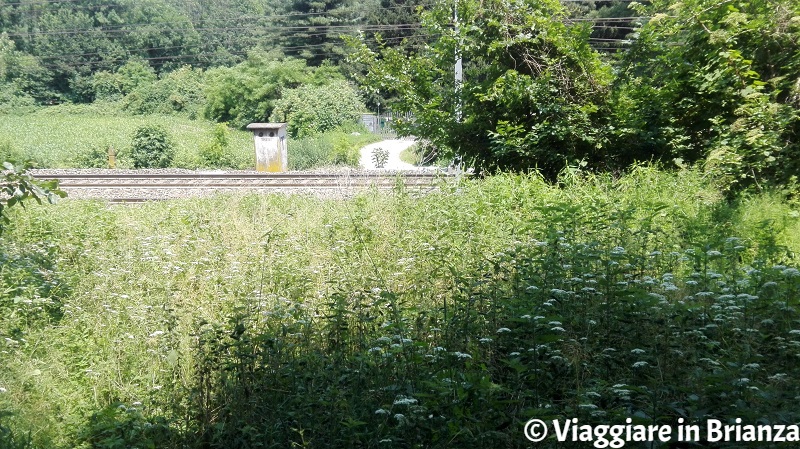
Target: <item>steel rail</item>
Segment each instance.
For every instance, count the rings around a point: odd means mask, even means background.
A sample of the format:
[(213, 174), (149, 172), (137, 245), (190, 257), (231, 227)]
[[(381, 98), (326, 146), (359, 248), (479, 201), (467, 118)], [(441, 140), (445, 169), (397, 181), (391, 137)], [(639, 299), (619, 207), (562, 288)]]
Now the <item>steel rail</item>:
[(255, 173), (202, 173), (79, 173), (44, 170), (34, 174), (41, 179), (58, 180), (61, 189), (75, 197), (90, 199), (94, 198), (105, 199), (113, 203), (134, 203), (158, 199), (169, 199), (215, 192), (251, 191), (260, 193), (279, 192), (351, 192), (366, 188), (389, 189), (401, 184), (408, 188), (432, 187), (442, 180), (454, 177), (444, 173), (284, 173), (277, 174)]

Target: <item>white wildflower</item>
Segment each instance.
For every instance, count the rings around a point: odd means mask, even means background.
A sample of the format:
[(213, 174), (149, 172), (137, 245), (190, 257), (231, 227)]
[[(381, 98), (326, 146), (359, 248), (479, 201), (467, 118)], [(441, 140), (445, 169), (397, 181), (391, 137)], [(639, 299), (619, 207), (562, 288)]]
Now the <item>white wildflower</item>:
[(417, 399), (410, 397), (402, 397), (402, 396), (398, 398), (393, 402), (393, 405), (398, 405), (403, 406), (416, 404), (418, 401)]

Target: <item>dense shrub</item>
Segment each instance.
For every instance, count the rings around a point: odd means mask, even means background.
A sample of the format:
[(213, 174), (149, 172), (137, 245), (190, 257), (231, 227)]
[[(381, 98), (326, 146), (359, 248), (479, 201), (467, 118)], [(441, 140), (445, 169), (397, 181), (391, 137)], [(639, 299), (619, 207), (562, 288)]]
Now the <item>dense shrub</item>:
[(142, 86), (146, 86), (155, 82), (157, 78), (154, 70), (144, 61), (135, 59), (131, 59), (113, 73), (106, 71), (96, 72), (91, 79), (91, 85), (95, 100), (119, 100), (125, 95)]
[[(797, 423), (800, 367), (797, 361), (800, 277), (796, 268), (800, 236), (800, 215), (777, 195), (755, 195), (730, 204), (696, 169), (669, 173), (644, 168), (627, 175), (589, 177), (571, 168), (552, 186), (536, 175), (488, 177), (479, 181), (447, 179), (425, 193), (398, 182), (395, 195), (369, 190), (352, 198), (251, 194), (148, 203), (132, 209), (79, 201), (55, 208), (29, 208), (2, 239), (2, 248), (48, 246), (55, 269), (31, 263), (24, 253), (0, 266), (18, 264), (0, 293), (25, 274), (69, 281), (71, 291), (63, 301), (64, 317), (54, 325), (37, 326), (11, 346), (1, 335), (0, 408), (16, 413), (11, 424), (17, 436), (30, 432), (37, 446), (61, 448), (100, 445), (173, 448), (344, 447), (520, 449), (531, 446), (521, 431), (525, 420), (576, 417), (584, 424), (675, 424), (678, 417), (699, 425), (709, 418), (750, 423)], [(536, 447), (578, 449), (589, 444), (562, 444), (549, 439)], [(32, 288), (24, 301), (46, 292)], [(744, 446), (724, 443), (712, 446), (729, 449)]]
[(92, 146), (92, 147), (82, 152), (76, 157), (75, 162), (78, 168), (116, 168), (110, 166), (110, 158), (109, 154), (110, 148), (103, 146)]
[[(526, 170), (536, 168), (553, 180), (565, 164), (586, 158), (603, 164), (604, 127), (600, 125), (612, 78), (611, 68), (589, 44), (590, 27), (569, 23), (569, 10), (558, 0), (535, 1), (470, 1), (458, 1), (458, 16), (467, 26), (452, 26), (453, 4), (445, 2), (435, 2), (421, 14), (423, 28), (436, 37), (431, 43), (412, 51), (388, 42), (377, 53), (362, 41), (352, 60), (366, 65), (367, 75), (363, 83), (369, 91), (380, 92), (391, 100), (388, 105), (397, 113), (411, 113), (413, 117), (397, 117), (392, 126), (402, 135), (411, 135), (430, 140), (448, 157), (463, 156), (466, 164), (484, 170)], [(453, 74), (453, 62), (455, 53), (463, 57), (465, 77), (457, 86)]]
[(87, 446), (80, 446), (95, 449), (140, 448), (154, 448), (166, 447), (172, 438), (174, 432), (162, 417), (148, 418), (137, 407), (128, 407), (123, 404), (116, 403), (108, 406), (99, 411), (92, 414), (84, 428), (79, 432), (78, 439)]
[(284, 93), (283, 98), (275, 103), (275, 107), (270, 118), (272, 121), (288, 123), (288, 130), (293, 136), (302, 137), (335, 129), (339, 127), (357, 122), (365, 107), (359, 96), (350, 84), (345, 81), (337, 81), (319, 86), (307, 84)]
[(265, 54), (251, 53), (247, 60), (234, 67), (220, 67), (208, 70), (205, 79), (205, 87), (206, 102), (203, 112), (205, 117), (220, 122), (227, 122), (236, 127), (243, 127), (252, 122), (263, 122), (270, 116), (276, 100), (280, 98), (284, 90), (296, 88), (308, 79), (309, 69), (302, 61)]
[(16, 165), (20, 165), (29, 160), (28, 155), (21, 151), (8, 140), (0, 140), (0, 164), (3, 162), (9, 162)]
[(30, 434), (25, 435), (21, 435), (17, 433), (10, 427), (4, 424), (4, 421), (7, 417), (12, 416), (10, 413), (0, 409), (0, 449), (30, 449), (34, 446), (32, 446)]
[(655, 16), (640, 31), (631, 52), (626, 53), (614, 93), (611, 111), (615, 126), (611, 131), (616, 144), (613, 153), (625, 159), (677, 159), (679, 163), (703, 163), (711, 175), (732, 192), (744, 189), (796, 185), (800, 156), (800, 45), (800, 4), (792, 0), (738, 2), (734, 4), (709, 0), (687, 0), (678, 3), (658, 0), (646, 13)]
[(200, 146), (199, 153), (201, 164), (206, 167), (233, 167), (234, 163), (230, 147), (230, 132), (226, 123), (216, 124), (211, 132), (208, 140)]
[(202, 71), (186, 66), (177, 70), (170, 72), (157, 81), (140, 85), (126, 96), (123, 101), (125, 110), (135, 114), (156, 114), (183, 113), (192, 118), (196, 117), (199, 113), (205, 100), (203, 75)]
[(364, 146), (380, 139), (374, 135), (366, 132), (354, 131), (355, 127), (318, 134), (298, 139), (290, 139), (288, 148), (289, 170), (303, 170), (326, 166), (343, 165), (357, 167), (360, 161), (360, 149)]
[(11, 113), (28, 112), (32, 111), (36, 103), (34, 98), (16, 89), (13, 85), (0, 83), (0, 113), (5, 114)]
[(133, 138), (130, 153), (134, 168), (165, 168), (170, 166), (174, 157), (175, 151), (172, 142), (165, 129), (157, 125), (147, 125), (138, 128), (135, 132)]

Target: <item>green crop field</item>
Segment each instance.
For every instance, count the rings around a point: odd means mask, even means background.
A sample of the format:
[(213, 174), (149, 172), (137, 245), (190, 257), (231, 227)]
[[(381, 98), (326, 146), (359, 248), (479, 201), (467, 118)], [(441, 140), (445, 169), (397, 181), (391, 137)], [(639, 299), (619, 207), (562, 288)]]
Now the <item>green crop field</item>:
[[(755, 195), (730, 203), (694, 170), (669, 173), (642, 167), (618, 180), (567, 173), (555, 187), (534, 176), (496, 176), (483, 181), (442, 184), (439, 191), (419, 197), (399, 188), (393, 193), (366, 192), (347, 201), (304, 196), (228, 196), (110, 207), (101, 202), (71, 201), (16, 210), (0, 243), (0, 414), (0, 448), (159, 448), (530, 447), (521, 430), (526, 420), (579, 418), (582, 423), (675, 424), (680, 417), (694, 423), (710, 418), (784, 424), (798, 421), (800, 320), (799, 220), (797, 210), (774, 194)], [(580, 447), (548, 440), (536, 447)]]
[[(78, 167), (80, 155), (96, 148), (106, 150), (110, 147), (123, 154), (129, 150), (133, 134), (138, 127), (146, 125), (158, 125), (166, 129), (173, 141), (176, 151), (174, 166), (182, 168), (196, 168), (200, 166), (199, 149), (210, 140), (214, 122), (200, 120), (191, 120), (178, 116), (139, 116), (105, 111), (94, 107), (71, 106), (40, 109), (30, 114), (0, 116), (0, 143), (6, 143), (26, 157), (36, 162), (38, 166), (52, 168)], [(253, 144), (250, 132), (231, 131), (230, 148), (237, 165), (251, 169), (254, 164)]]
[[(34, 113), (0, 115), (0, 159), (19, 159), (32, 161), (40, 168), (83, 168), (86, 154), (95, 151), (107, 152), (110, 147), (119, 155), (118, 167), (131, 167), (128, 155), (134, 133), (140, 126), (153, 125), (162, 127), (170, 137), (176, 153), (171, 167), (194, 169), (202, 167), (215, 168), (202, 161), (202, 149), (213, 143), (213, 134), (216, 124), (205, 120), (192, 120), (178, 115), (131, 115), (95, 106), (61, 106), (39, 109)], [(289, 167), (295, 171), (335, 165), (359, 166), (359, 148), (369, 143), (379, 140), (379, 136), (366, 133), (359, 126), (352, 129), (333, 131), (301, 139), (289, 139)], [(226, 152), (232, 168), (254, 169), (254, 147), (251, 132), (230, 129)]]

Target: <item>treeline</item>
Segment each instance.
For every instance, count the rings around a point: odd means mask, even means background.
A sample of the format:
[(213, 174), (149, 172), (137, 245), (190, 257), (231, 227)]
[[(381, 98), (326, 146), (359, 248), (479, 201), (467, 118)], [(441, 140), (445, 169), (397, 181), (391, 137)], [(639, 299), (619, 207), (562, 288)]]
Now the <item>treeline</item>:
[(70, 0), (48, 1), (4, 0), (0, 3), (0, 88), (4, 102), (29, 98), (39, 103), (55, 103), (67, 101), (90, 102), (98, 97), (96, 73), (113, 73), (132, 60), (142, 62), (159, 75), (187, 66), (199, 69), (240, 64), (250, 53), (277, 51), (318, 67), (323, 61), (340, 62), (344, 57), (341, 35), (354, 35), (360, 30), (370, 37), (379, 32), (385, 37), (396, 39), (412, 34), (418, 22), (415, 9), (419, 3), (388, 0), (355, 1), (351, 0), (296, 0), (288, 1), (266, 0)]

